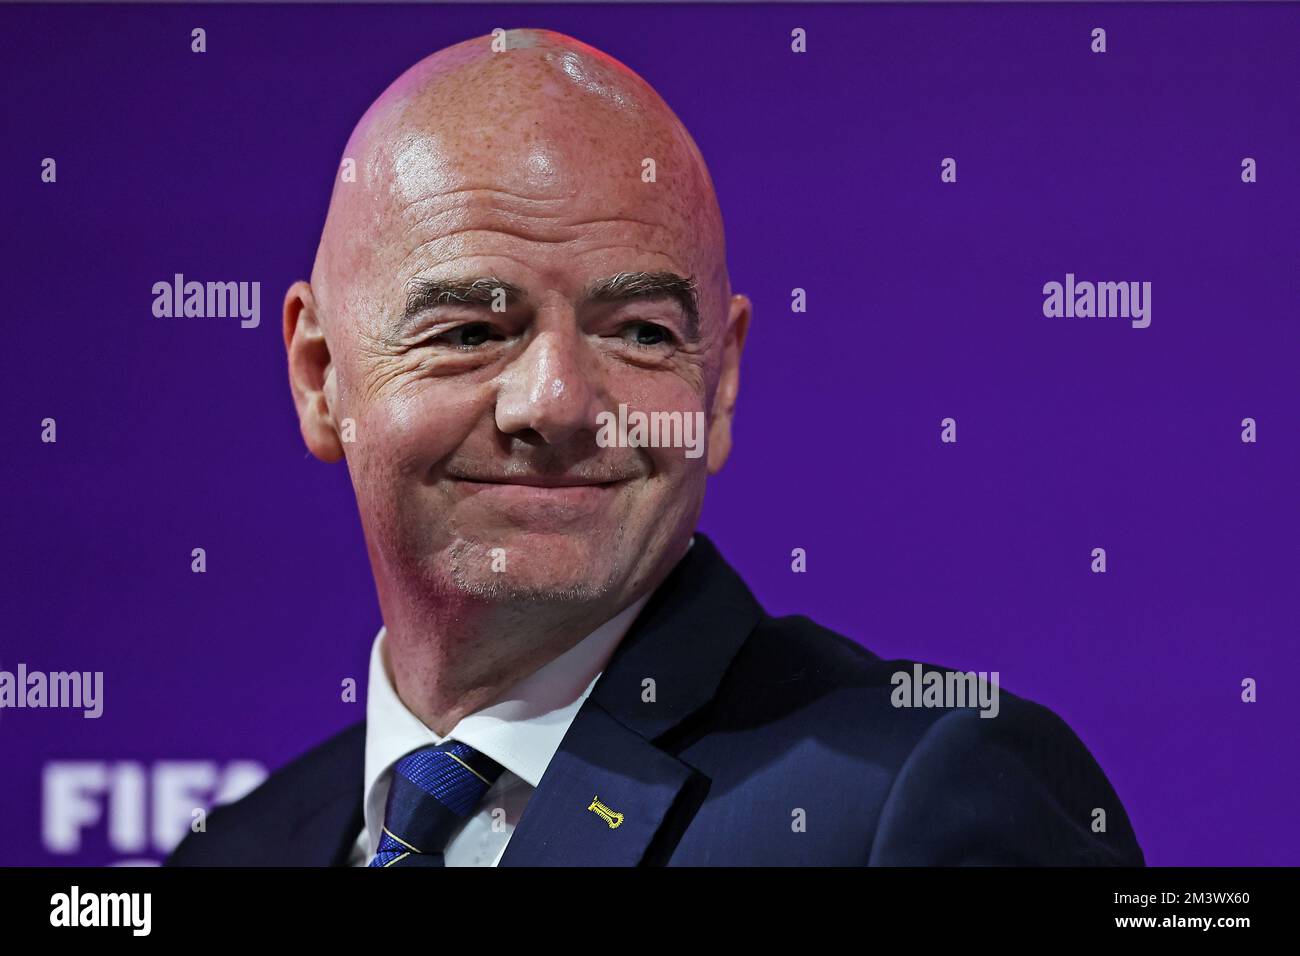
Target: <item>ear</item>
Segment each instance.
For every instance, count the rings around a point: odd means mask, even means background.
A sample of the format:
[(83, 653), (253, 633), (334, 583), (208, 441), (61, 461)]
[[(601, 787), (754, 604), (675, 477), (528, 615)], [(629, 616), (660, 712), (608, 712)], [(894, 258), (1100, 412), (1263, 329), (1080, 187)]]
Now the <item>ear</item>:
[(730, 299), (728, 322), (724, 340), (721, 372), (713, 404), (708, 437), (708, 471), (710, 475), (719, 472), (729, 456), (731, 448), (731, 427), (738, 390), (740, 361), (752, 313), (752, 305), (744, 295), (733, 295)]
[(339, 461), (343, 456), (341, 440), (326, 391), (331, 373), (331, 356), (310, 285), (304, 281), (298, 281), (291, 286), (286, 295), (283, 314), (283, 333), (288, 359), (289, 380), (300, 424), (300, 431), (309, 451), (326, 463)]

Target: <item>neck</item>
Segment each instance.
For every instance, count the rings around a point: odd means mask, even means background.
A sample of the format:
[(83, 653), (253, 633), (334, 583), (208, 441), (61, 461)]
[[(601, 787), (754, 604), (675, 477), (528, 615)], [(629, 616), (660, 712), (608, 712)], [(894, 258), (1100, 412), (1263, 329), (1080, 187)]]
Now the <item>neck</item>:
[(565, 652), (640, 596), (636, 594), (619, 606), (604, 604), (576, 611), (572, 606), (551, 608), (486, 606), (470, 601), (457, 601), (454, 606), (385, 608), (384, 665), (402, 703), (438, 736), (446, 736), (462, 718), (498, 701), (511, 687)]

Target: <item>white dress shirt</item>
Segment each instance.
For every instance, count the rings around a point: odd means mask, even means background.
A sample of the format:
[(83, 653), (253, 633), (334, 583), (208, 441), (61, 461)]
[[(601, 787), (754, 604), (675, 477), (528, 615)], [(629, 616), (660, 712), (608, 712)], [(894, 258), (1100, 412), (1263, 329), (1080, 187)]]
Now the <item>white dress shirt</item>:
[(411, 751), (453, 738), (487, 755), (506, 769), (485, 794), (477, 812), (456, 827), (444, 851), (446, 866), (495, 866), (499, 862), (522, 812), (572, 722), (613, 653), (647, 600), (647, 594), (571, 648), (515, 685), (495, 703), (461, 719), (446, 737), (439, 737), (406, 708), (393, 687), (383, 663), (382, 644), (385, 632), (382, 627), (373, 644), (369, 668), (365, 748), (364, 823), (349, 860), (352, 866), (365, 866), (374, 855), (382, 833), (384, 812), (394, 764)]

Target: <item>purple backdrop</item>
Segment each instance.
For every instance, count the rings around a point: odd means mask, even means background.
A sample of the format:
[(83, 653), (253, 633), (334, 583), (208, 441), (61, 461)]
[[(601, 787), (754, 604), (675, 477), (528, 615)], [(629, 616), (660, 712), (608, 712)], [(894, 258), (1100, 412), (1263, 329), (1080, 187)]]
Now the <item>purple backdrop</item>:
[[(804, 613), (884, 654), (1000, 673), (1004, 687), (1056, 709), (1090, 746), (1121, 795), (1151, 864), (1296, 864), (1296, 671), (1300, 406), (1296, 373), (1300, 184), (1300, 8), (1294, 5), (977, 6), (2, 7), (4, 316), (2, 669), (104, 671), (104, 716), (52, 709), (0, 711), (0, 864), (94, 864), (159, 858), (188, 819), (189, 794), (238, 790), (269, 770), (363, 715), (366, 655), (380, 620), (346, 471), (306, 457), (289, 400), (277, 311), (285, 287), (308, 273), (336, 166), (352, 123), (397, 74), (430, 51), (501, 26), (542, 26), (573, 34), (627, 63), (660, 91), (690, 128), (710, 163), (728, 225), (733, 284), (755, 301), (732, 462), (711, 485), (703, 525), (772, 613)], [(155, 319), (151, 287), (179, 272), (193, 279), (261, 282), (261, 326), (244, 330), (236, 319)], [(1042, 286), (1070, 272), (1082, 279), (1151, 281), (1153, 322), (1044, 317)], [(956, 418), (959, 442), (941, 444), (939, 421)], [(790, 52), (792, 28), (808, 30), (808, 53)], [(1090, 52), (1091, 28), (1107, 29), (1108, 52)], [(1091, 573), (1092, 548), (1107, 549), (1108, 573)], [(362, 685), (358, 703), (339, 700), (346, 677)], [(190, 52), (191, 28), (207, 30), (207, 53)], [(958, 182), (939, 181), (944, 157), (958, 160)], [(791, 313), (792, 288), (807, 289), (808, 312)], [(1242, 182), (1242, 158), (1257, 159), (1259, 182)], [(791, 573), (794, 547), (808, 550), (807, 573)], [(1258, 420), (1258, 442), (1240, 440), (1244, 417)], [(207, 573), (191, 573), (194, 547), (207, 549)], [(43, 158), (57, 159), (57, 183), (41, 182)], [(1242, 702), (1242, 679), (1258, 681), (1258, 702)], [(41, 442), (43, 419), (57, 420), (57, 443)]]

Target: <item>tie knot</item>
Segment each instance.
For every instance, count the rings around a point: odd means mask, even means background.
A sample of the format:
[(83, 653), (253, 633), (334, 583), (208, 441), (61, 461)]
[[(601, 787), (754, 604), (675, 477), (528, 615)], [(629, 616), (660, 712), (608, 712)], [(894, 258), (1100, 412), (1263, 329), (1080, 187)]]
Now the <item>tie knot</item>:
[(384, 832), (372, 866), (385, 866), (415, 861), (416, 857), (428, 857), (422, 862), (435, 865), (457, 825), (471, 814), (504, 769), (501, 765), (463, 742), (450, 740), (440, 745), (421, 748), (402, 757), (394, 766), (385, 812)]
[(398, 784), (399, 778), (412, 784), (420, 791), (434, 798), (458, 816), (468, 816), (503, 771), (502, 766), (461, 741), (449, 740), (440, 745), (427, 747), (411, 752), (399, 760), (394, 766), (394, 787)]

